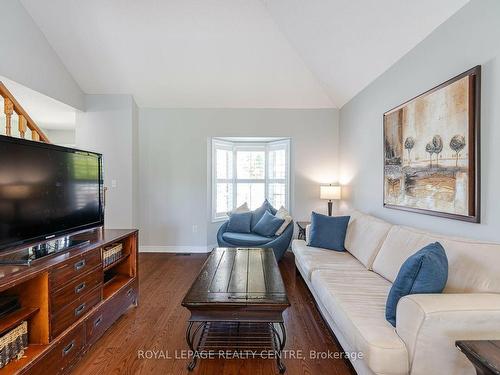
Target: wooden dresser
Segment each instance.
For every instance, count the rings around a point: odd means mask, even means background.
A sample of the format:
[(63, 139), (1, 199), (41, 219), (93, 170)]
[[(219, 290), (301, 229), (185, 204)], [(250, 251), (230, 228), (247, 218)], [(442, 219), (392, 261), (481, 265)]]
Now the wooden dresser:
[[(98, 229), (75, 236), (74, 238), (89, 240), (88, 244), (77, 249), (34, 262), (31, 266), (10, 266), (0, 265), (0, 295), (16, 295), (20, 298), (21, 309), (1, 318), (0, 323), (0, 336), (24, 321), (28, 321), (28, 347), (23, 358), (8, 364), (0, 370), (0, 375), (9, 374), (65, 374), (122, 314), (132, 305), (138, 306), (138, 230), (108, 230)], [(121, 256), (104, 267), (103, 260), (103, 249), (114, 244), (122, 244)]]

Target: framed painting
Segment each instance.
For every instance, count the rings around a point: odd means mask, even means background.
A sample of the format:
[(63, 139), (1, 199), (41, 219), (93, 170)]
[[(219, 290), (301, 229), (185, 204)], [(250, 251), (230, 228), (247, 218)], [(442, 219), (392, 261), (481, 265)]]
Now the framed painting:
[(383, 117), (384, 129), (384, 207), (478, 223), (480, 222), (480, 105), (481, 67), (477, 66), (385, 113)]

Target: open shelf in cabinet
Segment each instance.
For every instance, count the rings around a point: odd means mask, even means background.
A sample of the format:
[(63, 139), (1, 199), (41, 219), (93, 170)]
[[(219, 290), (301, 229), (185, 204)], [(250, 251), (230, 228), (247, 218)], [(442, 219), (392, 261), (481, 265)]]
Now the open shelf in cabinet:
[(137, 276), (137, 270), (136, 266), (137, 262), (137, 240), (136, 236), (130, 236), (117, 242), (122, 244), (122, 256), (109, 265), (103, 267), (104, 273), (103, 298), (105, 300), (109, 298), (126, 286)]
[(112, 296), (117, 292), (123, 288), (133, 280), (133, 278), (129, 276), (121, 274), (117, 274), (112, 278), (104, 284), (103, 291), (103, 298), (104, 300), (108, 299)]
[(131, 255), (129, 254), (123, 254), (122, 256), (113, 262), (106, 266), (104, 266), (103, 270), (105, 271), (109, 270), (114, 267), (123, 262)]
[(29, 319), (36, 314), (39, 310), (39, 308), (25, 307), (18, 310), (14, 311), (7, 315), (0, 318), (0, 336), (15, 328), (24, 321)]
[(20, 359), (9, 362), (6, 366), (0, 369), (0, 375), (4, 375), (17, 373), (27, 365), (32, 362), (43, 354), (45, 350), (49, 347), (49, 345), (33, 344), (29, 344), (27, 348), (24, 351), (24, 355)]
[(19, 359), (13, 360), (4, 367), (0, 369), (0, 375), (17, 373), (20, 370), (43, 354), (45, 349), (49, 348), (48, 297), (48, 273), (43, 273), (5, 291), (5, 295), (14, 295), (18, 297), (21, 308), (6, 315), (0, 319), (0, 336), (5, 335), (24, 321), (28, 322), (28, 346), (24, 351), (23, 356)]

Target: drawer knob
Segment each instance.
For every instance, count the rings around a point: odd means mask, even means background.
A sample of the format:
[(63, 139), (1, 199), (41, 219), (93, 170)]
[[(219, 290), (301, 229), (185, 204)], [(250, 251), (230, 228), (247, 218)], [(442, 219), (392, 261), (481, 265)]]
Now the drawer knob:
[(131, 290), (128, 290), (127, 295), (127, 297), (131, 297), (133, 292), (133, 289), (129, 289)]
[(82, 304), (75, 309), (75, 316), (79, 316), (85, 309), (86, 308), (86, 304), (84, 303)]
[(101, 324), (102, 320), (102, 315), (98, 317), (94, 322), (94, 327), (98, 327)]
[(75, 340), (72, 341), (72, 342), (65, 347), (64, 347), (62, 351), (62, 355), (65, 356), (74, 348), (75, 344)]
[(74, 267), (75, 271), (79, 271), (80, 270), (84, 267), (85, 267), (86, 263), (85, 259), (83, 259), (78, 262), (74, 264)]
[(83, 291), (86, 287), (86, 283), (84, 282), (75, 287), (75, 293), (78, 294)]

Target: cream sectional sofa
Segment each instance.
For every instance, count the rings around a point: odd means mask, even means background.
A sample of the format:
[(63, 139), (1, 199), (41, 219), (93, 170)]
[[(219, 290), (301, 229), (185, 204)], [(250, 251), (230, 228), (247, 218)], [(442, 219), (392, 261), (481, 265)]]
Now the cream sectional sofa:
[[(352, 211), (345, 243), (348, 252), (340, 252), (307, 246), (304, 240), (294, 240), (291, 247), (295, 255), (296, 266), (309, 288), (323, 316), (346, 352), (362, 352), (362, 359), (350, 359), (358, 374), (381, 374), (385, 375), (408, 374), (416, 375), (475, 374), (475, 370), (463, 354), (454, 347), (455, 339), (500, 339), (500, 244), (494, 244), (442, 236), (388, 223), (372, 216)], [(412, 295), (401, 299), (397, 307), (397, 323), (395, 329), (385, 318), (385, 306), (388, 293), (402, 263), (411, 255), (427, 244), (438, 241), (445, 247), (449, 263), (449, 278), (443, 294)]]

